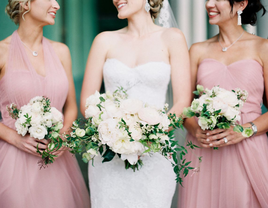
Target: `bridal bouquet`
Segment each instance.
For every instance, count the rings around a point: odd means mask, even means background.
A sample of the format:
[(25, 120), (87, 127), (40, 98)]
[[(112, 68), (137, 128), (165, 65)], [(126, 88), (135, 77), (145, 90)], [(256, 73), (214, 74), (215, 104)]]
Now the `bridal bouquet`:
[(30, 100), (29, 104), (22, 106), (19, 110), (15, 104), (11, 104), (10, 106), (7, 106), (7, 110), (12, 118), (16, 119), (15, 126), (17, 133), (24, 136), (29, 133), (31, 137), (41, 140), (42, 139), (49, 139), (50, 141), (47, 149), (41, 152), (37, 147), (37, 151), (42, 157), (43, 161), (45, 165), (49, 164), (53, 162), (56, 156), (51, 154), (54, 151), (58, 150), (62, 145), (62, 140), (59, 133), (61, 128), (63, 127), (63, 118), (62, 113), (55, 108), (50, 106), (50, 100), (45, 97), (37, 96)]
[[(181, 159), (188, 152), (183, 146), (179, 146), (174, 136), (174, 130), (176, 128), (182, 128), (182, 124), (183, 120), (175, 115), (166, 115), (167, 106), (163, 109), (158, 109), (152, 106), (144, 105), (142, 101), (135, 99), (128, 99), (127, 93), (121, 88), (117, 90), (112, 94), (108, 92), (104, 95), (97, 92), (89, 97), (86, 102), (86, 109), (85, 113), (86, 121), (83, 127), (80, 128), (79, 119), (73, 123), (71, 135), (66, 135), (66, 140), (65, 145), (70, 148), (72, 153), (80, 153), (84, 162), (93, 161), (95, 156), (99, 155), (103, 158), (103, 162), (109, 162), (117, 155), (124, 161), (126, 169), (138, 170), (143, 165), (142, 158), (143, 154), (159, 153), (171, 161), (174, 171), (177, 175), (177, 182), (181, 182), (180, 173), (183, 169), (185, 177), (189, 170), (194, 168), (189, 167), (190, 162), (183, 161), (178, 165), (177, 152), (179, 150)], [(194, 144), (189, 144), (189, 148), (194, 148)], [(173, 130), (167, 132), (171, 126)]]
[(240, 111), (246, 101), (248, 95), (247, 91), (239, 89), (234, 90), (230, 91), (224, 89), (217, 86), (213, 87), (211, 90), (205, 89), (201, 85), (197, 85), (197, 90), (193, 93), (201, 96), (197, 99), (193, 100), (190, 107), (184, 109), (183, 115), (187, 117), (191, 117), (196, 116), (198, 119), (198, 123), (202, 130), (212, 130), (216, 128), (227, 129), (231, 126), (235, 126), (234, 131), (242, 132), (243, 128), (237, 123), (241, 120)]

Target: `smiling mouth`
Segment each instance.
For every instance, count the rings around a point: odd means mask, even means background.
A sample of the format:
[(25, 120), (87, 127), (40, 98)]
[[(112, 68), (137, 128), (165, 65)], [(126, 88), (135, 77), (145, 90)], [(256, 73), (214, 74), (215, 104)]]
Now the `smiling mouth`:
[(209, 16), (215, 16), (219, 14), (220, 13), (214, 12), (209, 12), (209, 14), (208, 12)]
[(56, 13), (54, 12), (50, 12), (48, 13), (54, 17), (56, 16)]
[(126, 5), (126, 3), (123, 3), (117, 6), (119, 7), (116, 8), (120, 9)]

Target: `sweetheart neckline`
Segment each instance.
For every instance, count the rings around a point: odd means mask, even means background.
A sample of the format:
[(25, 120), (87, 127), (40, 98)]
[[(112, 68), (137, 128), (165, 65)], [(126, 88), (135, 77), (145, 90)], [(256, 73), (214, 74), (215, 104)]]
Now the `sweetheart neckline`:
[(121, 64), (130, 69), (136, 69), (149, 64), (163, 64), (169, 67), (171, 67), (171, 65), (166, 63), (163, 61), (152, 61), (142, 64), (140, 64), (134, 67), (130, 67), (121, 61), (115, 58), (110, 58), (106, 59), (105, 63), (107, 63), (107, 61), (111, 61), (114, 60)]
[(211, 60), (215, 62), (219, 63), (224, 66), (227, 67), (229, 67), (238, 63), (248, 61), (252, 61), (256, 63), (263, 68), (263, 66), (257, 61), (253, 59), (245, 59), (239, 60), (227, 65), (221, 62), (216, 59), (212, 58), (206, 58), (202, 60), (199, 64), (200, 65), (204, 62), (208, 60)]

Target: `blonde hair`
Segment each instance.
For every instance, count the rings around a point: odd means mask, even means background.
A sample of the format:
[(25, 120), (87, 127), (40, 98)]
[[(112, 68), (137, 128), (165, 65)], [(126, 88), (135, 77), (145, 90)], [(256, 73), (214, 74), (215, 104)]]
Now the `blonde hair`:
[(159, 14), (161, 9), (163, 5), (163, 1), (165, 0), (148, 0), (149, 3), (151, 8), (150, 9), (150, 13), (152, 18), (155, 19), (157, 18), (158, 14)]
[[(11, 20), (16, 24), (19, 24), (20, 22), (20, 16), (22, 13), (22, 17), (24, 20), (24, 15), (30, 11), (31, 5), (30, 5), (32, 0), (8, 0), (8, 3), (5, 10), (8, 15), (9, 15)], [(21, 2), (24, 5), (26, 5), (28, 2), (29, 10), (25, 11), (24, 10), (21, 6)]]

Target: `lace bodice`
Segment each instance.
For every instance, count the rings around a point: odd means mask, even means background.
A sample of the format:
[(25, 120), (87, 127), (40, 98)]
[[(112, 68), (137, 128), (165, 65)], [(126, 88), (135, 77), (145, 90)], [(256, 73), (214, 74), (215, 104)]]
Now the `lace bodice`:
[(149, 62), (145, 64), (139, 65), (134, 68), (129, 67), (123, 63), (116, 59), (107, 59), (104, 65), (103, 72), (105, 87), (106, 91), (114, 92), (118, 87), (123, 87), (127, 92), (130, 98), (136, 98), (141, 100), (148, 104), (153, 105), (157, 107), (163, 107), (165, 101), (168, 84), (170, 80), (171, 66), (163, 62)]

